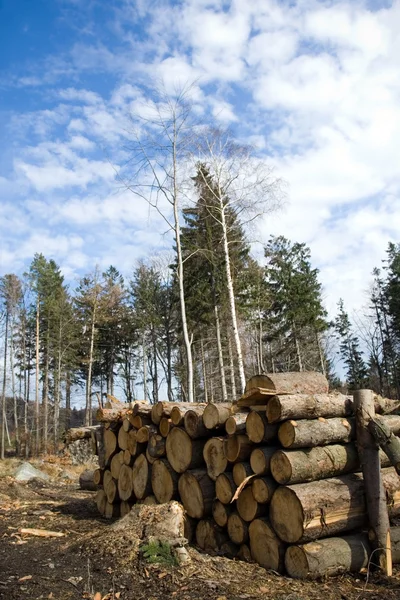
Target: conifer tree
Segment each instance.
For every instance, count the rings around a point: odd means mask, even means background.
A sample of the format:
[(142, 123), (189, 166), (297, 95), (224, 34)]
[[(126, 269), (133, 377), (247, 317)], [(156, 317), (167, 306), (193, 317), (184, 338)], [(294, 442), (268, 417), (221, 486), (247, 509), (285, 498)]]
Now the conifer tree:
[(340, 340), (340, 351), (342, 359), (347, 368), (347, 382), (350, 390), (364, 388), (368, 386), (368, 370), (361, 353), (359, 340), (352, 330), (352, 326), (348, 315), (344, 307), (344, 303), (341, 298), (338, 304), (339, 311), (335, 320), (335, 329)]

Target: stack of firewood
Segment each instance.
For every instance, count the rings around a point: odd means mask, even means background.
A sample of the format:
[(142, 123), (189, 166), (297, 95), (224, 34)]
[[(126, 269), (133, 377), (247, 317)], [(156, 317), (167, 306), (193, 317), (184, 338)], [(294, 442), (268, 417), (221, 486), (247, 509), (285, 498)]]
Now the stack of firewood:
[[(204, 550), (254, 560), (264, 567), (296, 577), (319, 576), (367, 567), (371, 552), (367, 534), (368, 521), (363, 482), (356, 445), (352, 397), (329, 393), (327, 380), (318, 373), (285, 373), (251, 378), (239, 402), (228, 404), (193, 404), (160, 402), (154, 405), (139, 401), (130, 405), (113, 402), (98, 411), (98, 420), (103, 423), (102, 434), (97, 440), (100, 468), (94, 472), (94, 481), (99, 487), (96, 499), (99, 512), (109, 518), (126, 515), (134, 503), (164, 503), (176, 498), (181, 502), (191, 520), (197, 545)], [(390, 516), (400, 515), (400, 478), (382, 453), (383, 478)], [(380, 417), (394, 434), (400, 434), (400, 416), (391, 414)], [(392, 549), (394, 563), (400, 556), (400, 534), (392, 529)], [(376, 411), (385, 413), (393, 409), (395, 402), (376, 397)]]

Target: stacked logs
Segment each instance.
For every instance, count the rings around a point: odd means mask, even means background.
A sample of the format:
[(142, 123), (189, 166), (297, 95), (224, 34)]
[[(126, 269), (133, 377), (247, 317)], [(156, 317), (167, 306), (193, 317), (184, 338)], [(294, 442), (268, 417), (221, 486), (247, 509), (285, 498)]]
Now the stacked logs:
[[(318, 374), (310, 374), (309, 379), (302, 374), (284, 375), (284, 383), (279, 381), (279, 376), (261, 376), (249, 381), (242, 399), (232, 404), (193, 404), (160, 402), (153, 406), (143, 402), (98, 410), (98, 418), (102, 423), (102, 452), (94, 479), (99, 488), (96, 499), (99, 512), (108, 518), (126, 515), (134, 503), (164, 503), (174, 499), (181, 501), (192, 525), (197, 545), (203, 550), (257, 562), (266, 568), (295, 577), (317, 577), (366, 567), (371, 553), (368, 538), (368, 521), (363, 482), (356, 445), (352, 397), (327, 393), (327, 381)], [(400, 479), (383, 454), (382, 471), (390, 517), (400, 515)], [(395, 435), (400, 434), (400, 415), (388, 415), (380, 418)], [(391, 530), (393, 561), (400, 560), (400, 532), (395, 528)], [(392, 402), (376, 398), (377, 413), (390, 409)]]

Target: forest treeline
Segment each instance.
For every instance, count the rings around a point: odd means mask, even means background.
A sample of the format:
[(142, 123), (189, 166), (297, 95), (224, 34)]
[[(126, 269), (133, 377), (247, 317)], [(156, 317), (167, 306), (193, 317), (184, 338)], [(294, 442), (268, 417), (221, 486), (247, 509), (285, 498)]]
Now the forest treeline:
[[(168, 262), (161, 256), (138, 264), (126, 279), (114, 264), (104, 271), (96, 267), (75, 285), (65, 283), (61, 267), (51, 258), (37, 253), (24, 274), (5, 273), (0, 279), (0, 300), (2, 343), (0, 454), (3, 458), (7, 443), (36, 452), (57, 446), (62, 431), (70, 426), (74, 391), (80, 388), (85, 396), (85, 424), (91, 424), (93, 411), (102, 395), (108, 393), (128, 402), (135, 399), (216, 402), (236, 399), (242, 393), (246, 379), (256, 373), (313, 370), (325, 373), (333, 389), (343, 386), (335, 374), (336, 346), (346, 369), (346, 388), (370, 387), (382, 395), (400, 399), (400, 245), (390, 244), (382, 270), (375, 269), (364, 315), (352, 322), (341, 299), (336, 318), (331, 322), (324, 307), (318, 269), (312, 266), (310, 249), (303, 243), (291, 241), (281, 236), (271, 237), (265, 246), (262, 264), (251, 255), (248, 223), (279, 206), (281, 184), (249, 148), (237, 145), (228, 134), (212, 130), (200, 145), (198, 135), (194, 154), (190, 110), (180, 97), (153, 118), (147, 139), (142, 130), (139, 143), (132, 142), (130, 168), (138, 170), (128, 183), (121, 172), (120, 178), (136, 198), (149, 203), (167, 222), (174, 238), (174, 253)], [(195, 159), (188, 165), (188, 147)], [(189, 172), (190, 188), (183, 185)], [(183, 176), (179, 168), (186, 159)]]

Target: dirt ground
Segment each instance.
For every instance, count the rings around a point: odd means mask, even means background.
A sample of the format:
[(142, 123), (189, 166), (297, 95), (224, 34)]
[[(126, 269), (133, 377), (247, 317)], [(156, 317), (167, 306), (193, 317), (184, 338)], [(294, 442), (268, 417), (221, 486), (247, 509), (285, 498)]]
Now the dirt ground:
[[(131, 562), (125, 560), (122, 565), (112, 546), (105, 552), (96, 552), (96, 547), (107, 534), (110, 522), (98, 516), (94, 500), (94, 493), (79, 491), (77, 483), (77, 469), (68, 471), (75, 480), (65, 480), (66, 465), (57, 469), (49, 463), (40, 464), (52, 475), (50, 482), (33, 481), (27, 484), (17, 483), (10, 474), (15, 467), (15, 462), (0, 473), (0, 598), (6, 600), (33, 599), (74, 600), (82, 599), (97, 600), (158, 600), (169, 598), (183, 600), (237, 600), (241, 599), (294, 600), (400, 600), (400, 569), (390, 580), (377, 573), (338, 577), (316, 582), (295, 581), (265, 570), (257, 565), (201, 554), (194, 549), (190, 549), (191, 561), (186, 567), (167, 567), (149, 564), (140, 556)], [(40, 538), (19, 534), (19, 528), (38, 528), (64, 533), (62, 538)], [(64, 479), (59, 476), (63, 469)]]

